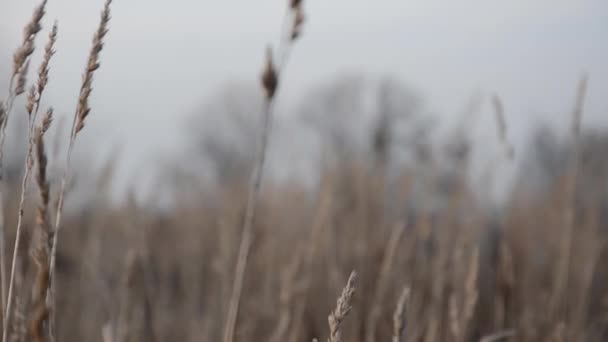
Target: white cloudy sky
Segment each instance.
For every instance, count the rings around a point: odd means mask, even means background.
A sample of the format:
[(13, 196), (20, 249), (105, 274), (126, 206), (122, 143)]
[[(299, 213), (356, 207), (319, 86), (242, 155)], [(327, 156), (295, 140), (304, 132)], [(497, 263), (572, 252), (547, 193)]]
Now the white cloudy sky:
[[(474, 92), (499, 92), (507, 105), (512, 126), (519, 131), (537, 116), (560, 120), (568, 115), (576, 82), (582, 72), (588, 72), (591, 79), (587, 114), (589, 123), (600, 122), (608, 111), (608, 3), (604, 0), (340, 0), (305, 0), (308, 17), (304, 36), (293, 53), (281, 95), (283, 99), (295, 99), (300, 92), (341, 73), (352, 70), (396, 75), (421, 89), (435, 110), (450, 119), (459, 112)], [(160, 151), (178, 151), (183, 119), (213, 91), (230, 80), (256, 82), (266, 43), (276, 42), (287, 0), (173, 0), (114, 0), (111, 27), (92, 99), (93, 109), (85, 137), (106, 144), (119, 138), (131, 162), (146, 160)], [(47, 29), (55, 18), (59, 20), (60, 33), (47, 100), (60, 112), (72, 113), (91, 34), (96, 27), (103, 0), (49, 0), (49, 10), (45, 20)], [(1, 0), (0, 8), (0, 65), (10, 64), (10, 49), (17, 45), (24, 22), (28, 19), (36, 0)], [(6, 88), (6, 80), (0, 80), (0, 89)]]

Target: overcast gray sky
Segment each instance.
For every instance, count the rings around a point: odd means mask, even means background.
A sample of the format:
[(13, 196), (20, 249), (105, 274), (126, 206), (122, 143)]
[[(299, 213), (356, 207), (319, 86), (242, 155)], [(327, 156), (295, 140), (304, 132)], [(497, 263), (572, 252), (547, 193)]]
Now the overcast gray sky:
[[(436, 112), (448, 119), (454, 119), (474, 92), (497, 92), (504, 98), (512, 128), (518, 133), (536, 117), (555, 118), (556, 123), (568, 117), (577, 80), (582, 72), (588, 72), (591, 78), (586, 121), (595, 124), (608, 114), (608, 3), (604, 0), (366, 0), (305, 0), (307, 20), (303, 37), (294, 51), (283, 84), (281, 100), (285, 106), (305, 90), (347, 71), (395, 75), (420, 89)], [(134, 165), (161, 153), (178, 151), (183, 120), (220, 86), (231, 81), (257, 82), (265, 44), (276, 42), (287, 0), (173, 0), (117, 0), (112, 5), (113, 17), (91, 101), (93, 109), (83, 139), (99, 141), (103, 146), (120, 138), (129, 163)], [(54, 19), (59, 19), (60, 31), (47, 99), (60, 113), (72, 113), (92, 33), (96, 27), (103, 0), (50, 0), (44, 28), (49, 28)], [(10, 50), (18, 44), (22, 28), (38, 0), (1, 0), (0, 8), (0, 65), (10, 65)], [(5, 88), (7, 80), (1, 79), (0, 89)]]

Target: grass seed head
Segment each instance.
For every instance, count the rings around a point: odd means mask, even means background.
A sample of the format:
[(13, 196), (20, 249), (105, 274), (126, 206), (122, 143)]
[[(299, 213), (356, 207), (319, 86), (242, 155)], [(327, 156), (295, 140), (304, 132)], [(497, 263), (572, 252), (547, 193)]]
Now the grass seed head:
[(263, 88), (266, 94), (266, 98), (269, 100), (272, 100), (275, 94), (278, 84), (278, 77), (276, 69), (273, 60), (272, 48), (268, 47), (266, 57), (266, 63), (261, 79)]

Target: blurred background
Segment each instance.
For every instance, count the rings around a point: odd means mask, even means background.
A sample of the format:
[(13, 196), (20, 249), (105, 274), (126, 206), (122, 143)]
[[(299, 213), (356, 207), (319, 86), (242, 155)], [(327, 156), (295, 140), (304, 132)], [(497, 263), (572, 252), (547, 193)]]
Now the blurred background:
[[(415, 341), (472, 341), (503, 329), (515, 329), (518, 341), (606, 340), (608, 295), (604, 272), (593, 267), (602, 261), (608, 210), (608, 100), (608, 3), (603, 0), (440, 1), (436, 0), (305, 0), (303, 6), (306, 19), (301, 38), (295, 44), (280, 79), (259, 206), (253, 255), (246, 287), (240, 338), (306, 340), (325, 337), (326, 316), (352, 267), (361, 271), (361, 295), (346, 333), (352, 340), (369, 342), (389, 338), (395, 300), (405, 283), (413, 288), (408, 335)], [(249, 177), (254, 161), (264, 99), (260, 79), (267, 45), (278, 46), (288, 9), (287, 1), (116, 0), (90, 103), (92, 110), (77, 141), (67, 199), (67, 221), (58, 263), (61, 288), (72, 296), (61, 296), (60, 309), (65, 315), (58, 334), (65, 339), (100, 338), (100, 326), (130, 326), (123, 340), (220, 339), (231, 286)], [(56, 116), (48, 138), (51, 186), (55, 193), (62, 174), (70, 126), (93, 33), (97, 27), (103, 1), (49, 0), (33, 61), (37, 65), (51, 24), (57, 19), (60, 30), (42, 107), (53, 106)], [(7, 94), (14, 50), (20, 45), (23, 29), (39, 0), (1, 1), (0, 6), (0, 94)], [(16, 217), (17, 195), (25, 157), (27, 116), (21, 99), (10, 117), (5, 159), (7, 228)], [(460, 335), (449, 309), (471, 296), (462, 286), (476, 254), (478, 300)], [(582, 132), (576, 142), (571, 135), (573, 112), (583, 111)], [(31, 223), (36, 195), (25, 215)], [(576, 184), (572, 195), (567, 184)]]
[[(279, 179), (311, 179), (310, 169), (321, 149), (318, 127), (308, 124), (313, 116), (320, 126), (331, 120), (351, 139), (365, 139), (378, 115), (378, 84), (389, 81), (391, 90), (415, 97), (421, 108), (411, 108), (409, 103), (394, 104), (411, 113), (412, 122), (434, 120), (432, 132), (453, 129), (469, 111), (479, 113), (466, 126), (468, 134), (487, 142), (495, 139), (491, 108), (487, 104), (487, 95), (498, 94), (505, 103), (511, 141), (523, 150), (534, 129), (543, 123), (561, 132), (568, 125), (576, 84), (583, 73), (589, 73), (591, 81), (585, 106), (585, 127), (605, 126), (603, 115), (608, 109), (602, 95), (608, 90), (608, 46), (598, 39), (608, 31), (608, 11), (602, 0), (523, 1), (495, 2), (464, 0), (449, 5), (439, 1), (382, 1), (373, 5), (364, 0), (346, 1), (308, 1), (306, 31), (290, 59), (280, 90), (276, 113), (277, 118), (270, 149), (272, 174)], [(103, 55), (103, 70), (96, 77), (91, 120), (78, 145), (78, 155), (90, 165), (100, 165), (109, 154), (119, 150), (116, 192), (134, 187), (148, 194), (159, 175), (157, 166), (186, 167), (193, 158), (201, 158), (203, 140), (222, 140), (216, 144), (229, 145), (232, 152), (250, 146), (235, 138), (241, 134), (237, 116), (250, 117), (260, 98), (258, 81), (266, 45), (277, 44), (285, 10), (283, 1), (226, 1), (222, 3), (180, 0), (169, 5), (162, 1), (115, 2), (110, 34)], [(58, 113), (71, 117), (90, 40), (96, 25), (100, 4), (94, 1), (51, 0), (44, 22), (48, 28), (54, 20), (59, 20), (60, 33), (49, 86), (44, 101)], [(28, 19), (36, 1), (3, 1), (0, 10), (0, 65), (0, 89), (6, 90), (12, 51), (20, 42), (23, 23)], [(329, 103), (337, 92), (356, 109)], [(478, 149), (487, 157), (496, 152), (486, 143)], [(198, 174), (209, 173), (196, 165)], [(409, 133), (399, 131), (400, 139)], [(141, 176), (142, 167), (150, 171)]]

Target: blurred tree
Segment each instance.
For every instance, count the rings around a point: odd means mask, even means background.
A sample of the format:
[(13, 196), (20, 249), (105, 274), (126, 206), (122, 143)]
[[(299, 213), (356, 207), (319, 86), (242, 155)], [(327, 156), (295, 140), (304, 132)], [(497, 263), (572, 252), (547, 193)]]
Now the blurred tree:
[[(352, 75), (339, 78), (325, 87), (317, 88), (306, 96), (296, 112), (296, 116), (285, 113), (275, 122), (273, 154), (280, 153), (282, 157), (270, 164), (296, 162), (294, 158), (286, 158), (286, 154), (294, 154), (301, 146), (296, 146), (294, 134), (306, 141), (298, 141), (299, 145), (314, 145), (317, 137), (320, 141), (324, 162), (333, 161), (341, 163), (358, 159), (373, 168), (381, 167), (383, 173), (391, 171), (401, 172), (404, 165), (420, 167), (430, 156), (430, 136), (435, 123), (420, 97), (415, 91), (394, 79), (386, 78), (375, 80), (358, 75)], [(251, 169), (262, 108), (262, 95), (257, 87), (240, 84), (229, 84), (211, 97), (188, 123), (187, 128), (192, 139), (189, 156), (194, 156), (189, 160), (205, 163), (199, 170), (210, 170), (213, 183), (223, 185), (245, 182)], [(306, 163), (314, 163), (314, 157), (309, 149), (304, 149), (305, 153), (300, 158), (309, 158)], [(276, 142), (289, 142), (285, 150)], [(307, 127), (315, 133), (312, 137), (306, 134)]]
[(562, 139), (550, 128), (546, 125), (541, 125), (534, 133), (522, 163), (519, 175), (517, 190), (524, 191), (529, 194), (544, 194), (554, 187), (559, 185), (568, 174), (571, 163), (578, 162), (577, 179), (577, 203), (582, 207), (589, 204), (593, 204), (608, 207), (608, 182), (606, 178), (608, 171), (608, 158), (605, 157), (608, 150), (608, 132), (598, 131), (583, 131), (579, 141), (579, 148), (578, 160), (576, 160), (575, 145), (573, 139)]
[(404, 156), (414, 162), (421, 162), (426, 161), (428, 157), (431, 131), (435, 126), (435, 120), (429, 114), (420, 96), (412, 89), (393, 79), (382, 79), (378, 85), (376, 91), (376, 106), (377, 113), (371, 132), (371, 149), (378, 165), (387, 165), (392, 155), (397, 154)]
[(262, 107), (262, 96), (257, 88), (239, 84), (232, 84), (225, 87), (212, 97), (193, 118), (188, 128), (193, 139), (193, 154), (197, 159), (202, 161), (212, 169), (214, 180), (222, 184), (237, 181), (243, 181), (250, 172), (255, 150), (256, 137), (260, 129), (259, 123)]
[(299, 114), (303, 122), (318, 132), (322, 140), (323, 153), (331, 160), (372, 157), (374, 164), (386, 166), (393, 160), (421, 157), (422, 147), (426, 145), (431, 131), (434, 126), (434, 121), (428, 113), (420, 96), (412, 89), (400, 82), (391, 78), (383, 78), (376, 80), (359, 75), (348, 75), (340, 78), (325, 87), (317, 89), (305, 98)]
[(360, 76), (347, 76), (334, 81), (329, 86), (317, 88), (305, 96), (299, 110), (299, 116), (303, 122), (317, 132), (321, 138), (322, 148), (326, 158), (349, 158), (361, 148), (361, 140), (357, 139), (360, 132), (365, 110), (365, 104), (366, 84)]
[(521, 181), (526, 184), (526, 187), (532, 186), (534, 189), (539, 190), (552, 186), (554, 182), (565, 170), (568, 152), (566, 150), (567, 146), (562, 142), (554, 131), (547, 125), (540, 125), (533, 134), (522, 163), (520, 175)]

